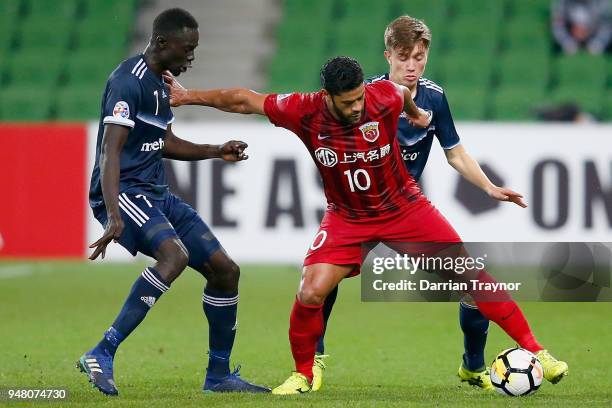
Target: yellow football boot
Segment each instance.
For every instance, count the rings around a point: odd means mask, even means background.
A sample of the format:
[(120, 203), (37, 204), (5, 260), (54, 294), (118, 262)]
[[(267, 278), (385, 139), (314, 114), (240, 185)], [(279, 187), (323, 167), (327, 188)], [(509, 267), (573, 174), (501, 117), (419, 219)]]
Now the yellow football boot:
[(546, 350), (540, 350), (535, 354), (538, 359), (542, 365), (544, 372), (544, 378), (549, 381), (553, 384), (555, 384), (562, 380), (564, 376), (568, 375), (568, 365), (566, 362), (560, 361), (555, 358)]
[(321, 387), (323, 383), (323, 375), (326, 368), (326, 364), (325, 364), (324, 360), (330, 356), (328, 355), (319, 354), (315, 356), (312, 370), (313, 372), (313, 378), (311, 390), (312, 392), (318, 391)]
[(291, 395), (307, 393), (311, 391), (311, 386), (308, 381), (307, 377), (302, 374), (297, 372), (293, 372), (291, 376), (282, 384), (272, 390), (272, 394), (277, 395)]
[(468, 382), (468, 384), (479, 387), (485, 390), (493, 390), (494, 388), (491, 382), (490, 375), (488, 367), (481, 371), (471, 371), (464, 367), (463, 362), (459, 368), (457, 375), (462, 382)]

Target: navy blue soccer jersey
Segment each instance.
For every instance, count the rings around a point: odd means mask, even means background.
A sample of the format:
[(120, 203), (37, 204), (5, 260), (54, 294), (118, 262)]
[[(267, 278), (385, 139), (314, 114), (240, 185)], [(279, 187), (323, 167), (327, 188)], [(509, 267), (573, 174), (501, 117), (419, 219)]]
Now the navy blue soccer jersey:
[(162, 160), (162, 150), (168, 125), (173, 122), (174, 117), (170, 108), (168, 92), (162, 78), (151, 71), (145, 61), (144, 56), (141, 54), (124, 61), (112, 72), (107, 82), (102, 101), (97, 139), (95, 165), (92, 174), (89, 197), (90, 206), (94, 208), (104, 204), (101, 186), (99, 159), (105, 124), (114, 124), (129, 127), (131, 131), (120, 155), (120, 193), (143, 194), (155, 200), (162, 200), (168, 191)]
[[(414, 127), (409, 124), (406, 114), (402, 112), (398, 125), (398, 131), (397, 135), (405, 165), (413, 177), (418, 181), (425, 167), (431, 148), (434, 136), (438, 138), (440, 145), (445, 149), (451, 149), (459, 144), (460, 140), (455, 127), (447, 100), (442, 88), (434, 82), (421, 77), (418, 82), (416, 96), (413, 100), (417, 106), (433, 113), (432, 121), (428, 129)], [(389, 78), (388, 73), (367, 80), (368, 83)]]

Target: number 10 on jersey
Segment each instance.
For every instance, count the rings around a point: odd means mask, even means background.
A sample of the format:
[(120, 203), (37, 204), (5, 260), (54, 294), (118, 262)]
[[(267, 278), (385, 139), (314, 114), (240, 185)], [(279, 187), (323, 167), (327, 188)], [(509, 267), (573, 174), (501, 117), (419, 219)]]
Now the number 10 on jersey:
[(358, 169), (353, 172), (351, 170), (347, 170), (342, 174), (346, 175), (351, 192), (355, 192), (355, 186), (359, 190), (364, 191), (368, 190), (371, 185), (370, 177), (367, 171), (363, 169)]

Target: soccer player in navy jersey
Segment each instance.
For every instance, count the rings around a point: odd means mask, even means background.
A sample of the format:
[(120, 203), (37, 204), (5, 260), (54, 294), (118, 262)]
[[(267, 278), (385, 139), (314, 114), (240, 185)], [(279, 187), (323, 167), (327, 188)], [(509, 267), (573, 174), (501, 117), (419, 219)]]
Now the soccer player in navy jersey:
[[(433, 113), (432, 124), (426, 129), (418, 128), (411, 125), (404, 114), (400, 116), (397, 135), (403, 159), (406, 167), (414, 179), (419, 181), (427, 161), (435, 137), (443, 149), (449, 164), (466, 179), (481, 189), (492, 198), (504, 201), (510, 196), (513, 202), (522, 207), (527, 207), (520, 195), (510, 190), (495, 186), (482, 171), (479, 165), (467, 152), (463, 146), (457, 133), (446, 96), (441, 86), (423, 76), (428, 60), (428, 53), (431, 40), (431, 32), (423, 21), (409, 16), (401, 16), (390, 23), (386, 28), (384, 36), (385, 46), (384, 56), (389, 65), (389, 72), (369, 79), (368, 82), (388, 80), (406, 87), (410, 90), (413, 99), (418, 106)], [(464, 355), (458, 373), (461, 380), (485, 389), (493, 389), (484, 358), (484, 352), (489, 322), (480, 312), (473, 301), (467, 295), (459, 306), (459, 322), (464, 335)], [(313, 368), (313, 379), (312, 390), (316, 391), (321, 387), (323, 373), (326, 367), (324, 360), (327, 356), (324, 347), (325, 330), (317, 345), (317, 354)], [(337, 296), (337, 286), (326, 299), (323, 309), (325, 328)]]
[[(243, 88), (204, 90), (189, 90), (182, 88), (170, 73), (164, 77), (171, 86), (171, 105), (176, 106), (189, 104), (207, 106), (228, 112), (265, 115), (275, 125), (289, 130), (298, 136), (308, 150), (320, 173), (328, 205), (320, 227), (305, 257), (302, 277), (290, 317), (289, 338), (296, 369), (285, 382), (272, 390), (272, 394), (283, 395), (311, 392), (316, 345), (323, 331), (323, 303), (331, 291), (345, 278), (359, 274), (365, 252), (364, 243), (384, 242), (402, 250), (411, 242), (431, 243), (430, 248), (443, 250), (447, 256), (466, 256), (460, 237), (446, 220), (425, 197), (404, 164), (396, 134), (401, 113), (405, 112), (412, 123), (420, 127), (430, 126), (431, 115), (416, 106), (410, 89), (387, 80), (364, 84), (363, 73), (359, 64), (350, 57), (337, 57), (329, 60), (321, 70), (322, 90), (313, 93), (261, 94)], [(485, 317), (496, 323), (522, 347), (535, 353), (542, 352), (548, 354), (535, 338), (521, 310), (505, 291), (497, 291), (494, 300), (475, 284), (468, 291)], [(483, 269), (454, 274), (454, 278), (493, 283), (494, 279)], [(557, 376), (563, 376), (567, 371), (567, 364), (551, 357), (550, 365), (543, 364), (545, 372), (554, 369)], [(508, 192), (504, 201), (514, 201), (519, 197)], [(442, 270), (431, 270), (442, 275)]]
[(195, 144), (179, 138), (172, 131), (173, 115), (170, 108), (168, 91), (161, 74), (167, 70), (176, 75), (186, 71), (192, 64), (199, 37), (197, 21), (183, 9), (169, 9), (158, 15), (154, 21), (151, 39), (144, 53), (125, 60), (111, 73), (103, 96), (96, 150), (96, 158), (91, 181), (89, 200), (94, 216), (105, 228), (103, 236), (89, 247), (95, 249), (89, 259), (104, 258), (107, 245), (114, 239), (134, 255), (139, 252), (154, 258), (157, 263), (146, 268), (136, 280), (120, 312), (99, 343), (80, 357), (77, 366), (101, 392), (107, 395), (119, 395), (113, 377), (113, 361), (117, 348), (143, 320), (148, 312), (188, 265), (199, 272), (207, 279), (203, 295), (203, 309), (209, 324), (209, 360), (203, 390), (207, 392), (270, 392), (268, 388), (258, 386), (241, 379), (237, 371), (230, 372), (229, 362), (236, 332), (239, 268), (226, 253), (215, 236), (193, 208), (168, 191), (162, 158), (191, 161), (218, 158), (228, 161), (246, 160), (245, 143), (233, 140), (221, 145)]

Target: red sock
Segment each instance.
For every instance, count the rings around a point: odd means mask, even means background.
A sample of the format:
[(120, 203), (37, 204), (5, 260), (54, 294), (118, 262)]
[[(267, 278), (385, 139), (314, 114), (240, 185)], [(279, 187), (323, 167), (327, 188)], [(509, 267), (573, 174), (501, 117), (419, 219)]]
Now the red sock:
[(289, 338), (292, 352), (296, 367), (296, 371), (306, 376), (311, 382), (313, 377), (312, 368), (314, 360), (316, 345), (323, 331), (324, 324), (323, 322), (322, 305), (304, 305), (296, 298), (291, 314), (290, 319)]
[[(498, 290), (494, 297), (497, 301), (483, 301), (492, 296), (490, 293), (480, 293), (476, 292), (472, 294), (481, 313), (488, 319), (496, 323), (513, 339), (523, 348), (534, 353), (544, 348), (536, 341), (527, 321), (518, 305), (513, 301), (507, 292)], [(484, 271), (481, 271), (478, 277), (478, 281), (489, 282), (496, 282), (491, 276)]]

